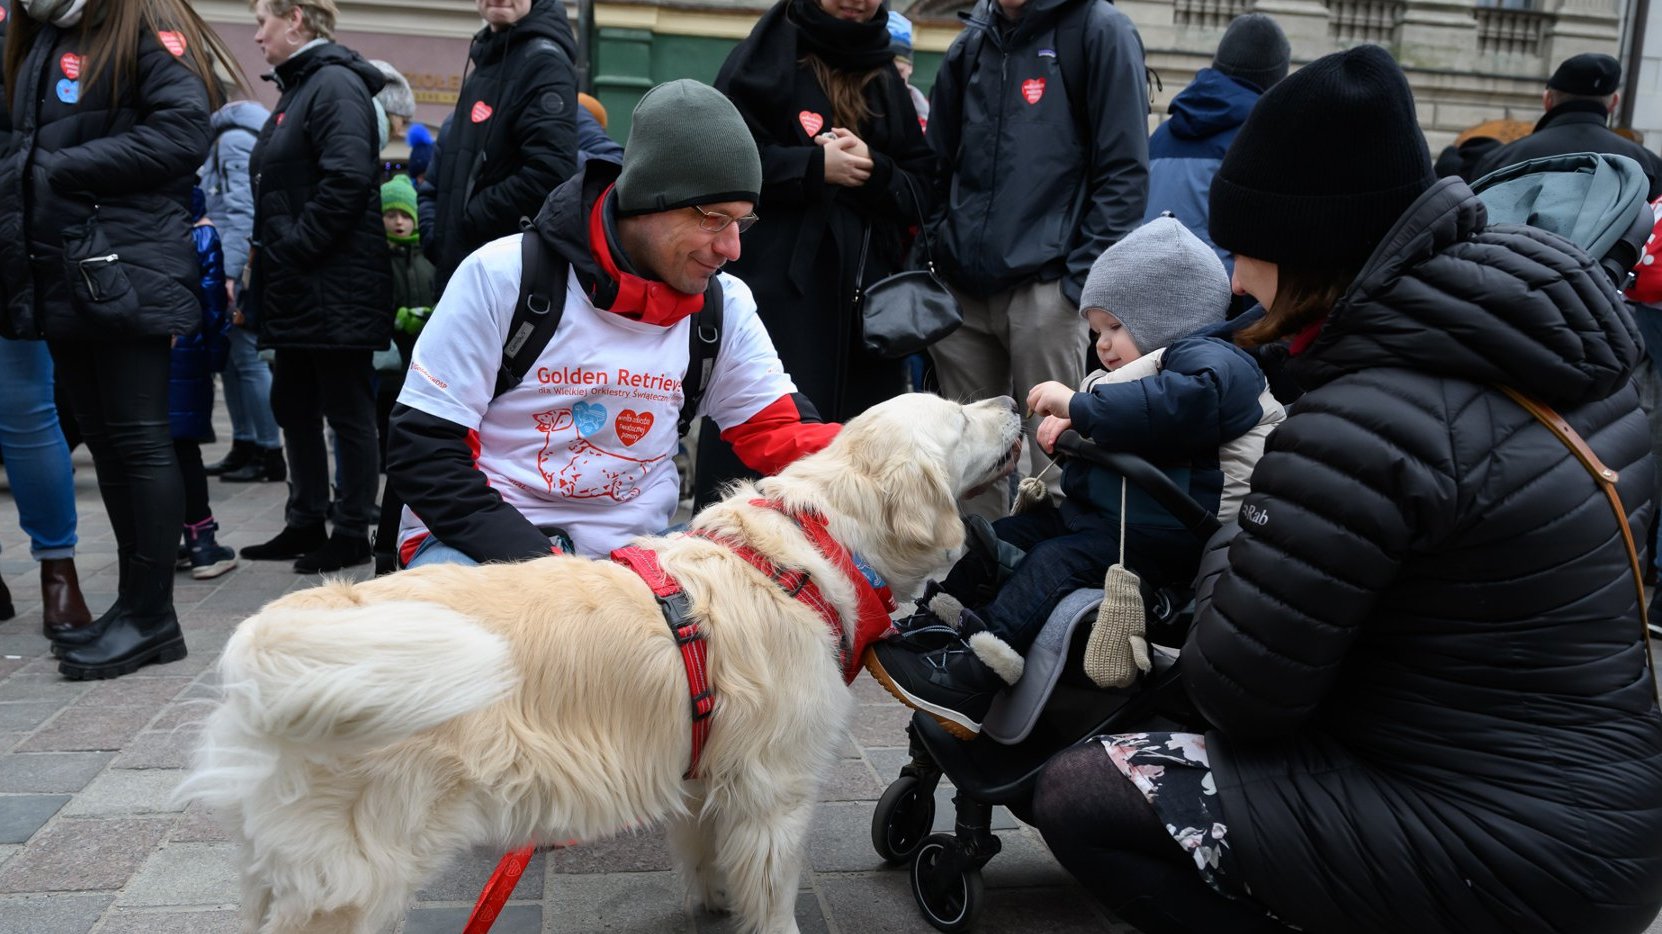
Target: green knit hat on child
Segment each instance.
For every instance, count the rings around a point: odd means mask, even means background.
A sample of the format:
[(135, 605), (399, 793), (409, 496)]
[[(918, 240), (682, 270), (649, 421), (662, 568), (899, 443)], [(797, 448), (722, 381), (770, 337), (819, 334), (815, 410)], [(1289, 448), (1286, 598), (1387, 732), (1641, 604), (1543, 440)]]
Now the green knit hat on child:
[(413, 220), (418, 219), (417, 193), (408, 176), (400, 174), (395, 176), (381, 186), (381, 201), (383, 213), (396, 210), (405, 214)]

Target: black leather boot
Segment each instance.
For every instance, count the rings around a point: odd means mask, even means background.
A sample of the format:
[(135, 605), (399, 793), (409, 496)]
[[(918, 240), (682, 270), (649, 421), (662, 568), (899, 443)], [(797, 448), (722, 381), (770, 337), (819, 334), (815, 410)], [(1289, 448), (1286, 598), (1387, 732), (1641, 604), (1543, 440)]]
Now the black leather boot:
[(243, 441), (233, 440), (232, 447), (225, 457), (218, 461), (204, 466), (204, 472), (210, 476), (215, 476), (239, 469), (251, 462), (259, 449), (253, 441)]
[(10, 592), (2, 580), (0, 580), (0, 621), (11, 619), (15, 616), (15, 607)]
[(129, 674), (149, 664), (177, 661), (186, 657), (187, 650), (172, 602), (173, 568), (151, 565), (136, 557), (133, 562), (131, 603), (112, 619), (102, 635), (95, 641), (81, 646), (67, 647), (60, 654), (60, 673), (69, 680), (109, 679)]
[(82, 595), (73, 558), (43, 559), (39, 564), (43, 603), (43, 633), (50, 639), (57, 634), (89, 626), (94, 621)]
[(247, 463), (238, 469), (224, 473), (220, 477), (222, 481), (235, 483), (248, 482), (282, 482), (286, 479), (287, 471), (282, 448), (260, 449), (255, 451)]

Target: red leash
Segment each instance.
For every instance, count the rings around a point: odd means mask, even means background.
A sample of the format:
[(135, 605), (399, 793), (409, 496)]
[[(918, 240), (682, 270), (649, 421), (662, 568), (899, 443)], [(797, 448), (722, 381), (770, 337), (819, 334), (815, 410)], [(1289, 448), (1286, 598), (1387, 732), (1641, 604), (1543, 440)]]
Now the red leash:
[(534, 846), (506, 853), (482, 890), (462, 934), (487, 934), (516, 887), (535, 851)]

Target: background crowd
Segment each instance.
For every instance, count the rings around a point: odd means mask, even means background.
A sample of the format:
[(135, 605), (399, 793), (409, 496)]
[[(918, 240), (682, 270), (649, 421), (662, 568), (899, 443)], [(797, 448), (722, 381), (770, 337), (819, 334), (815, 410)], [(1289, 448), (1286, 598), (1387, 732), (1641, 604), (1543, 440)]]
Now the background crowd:
[[(677, 324), (724, 295), (714, 273), (725, 264), (747, 317), (721, 337), (756, 364), (741, 393), (721, 365), (693, 465), (700, 504), (752, 466), (770, 470), (877, 402), (916, 387), (968, 400), (1012, 395), (1033, 409), (1021, 474), (1050, 480), (1046, 456), (1063, 427), (1157, 459), (1214, 511), (1259, 510), (1229, 549), (1191, 634), (1192, 694), (1214, 733), (1121, 735), (1067, 754), (1044, 783), (1034, 816), (1059, 857), (1111, 908), (1147, 930), (1388, 930), (1403, 917), (1422, 930), (1642, 930), (1662, 899), (1662, 738), (1621, 541), (1578, 465), (1521, 410), (1497, 409), (1498, 384), (1556, 405), (1622, 475), (1621, 494), (1643, 550), (1653, 539), (1651, 452), (1662, 440), (1662, 307), (1624, 300), (1585, 254), (1558, 239), (1487, 228), (1469, 181), (1522, 160), (1583, 151), (1627, 156), (1662, 195), (1662, 158), (1607, 126), (1622, 75), (1608, 55), (1574, 55), (1548, 81), (1533, 132), (1474, 127), (1432, 163), (1400, 68), (1367, 45), (1290, 70), (1296, 52), (1269, 15), (1242, 15), (1151, 137), (1144, 49), (1131, 20), (1105, 0), (981, 0), (924, 97), (911, 83), (911, 25), (879, 0), (778, 0), (707, 86), (679, 81), (644, 98), (627, 148), (607, 136), (605, 109), (580, 91), (570, 19), (559, 0), (476, 0), (482, 20), (455, 110), (435, 134), (413, 122), (414, 98), (402, 75), (335, 42), (335, 0), (254, 0), (248, 25), (281, 95), (271, 112), (256, 103), (222, 40), (182, 0), (12, 0), (5, 43), (0, 179), (0, 450), (41, 577), (44, 626), (67, 678), (113, 678), (186, 654), (171, 595), (176, 572), (211, 578), (237, 567), (212, 513), (210, 481), (288, 483), (283, 531), (239, 553), (317, 574), (369, 563), (388, 574), (426, 501), (437, 546), (448, 521), (407, 432), (445, 404), (410, 374), (450, 351), (422, 333), (462, 334), (456, 319), (488, 282), (513, 305), (517, 233), (565, 244), (573, 290), (644, 323)], [(979, 679), (978, 697), (1020, 676), (968, 642), (979, 631), (1018, 655), (1061, 591), (1098, 578), (1124, 540), (1129, 508), (1077, 471), (1042, 511), (1001, 527), (1030, 548), (1067, 538), (1074, 553), (961, 610), (959, 642), (883, 661), (905, 702), (984, 712), (951, 678)], [(912, 361), (879, 357), (861, 340), (862, 289), (929, 261), (963, 310), (963, 326)], [(120, 550), (119, 597), (107, 608), (87, 607), (74, 574), (75, 516), (66, 425), (87, 444)], [(504, 388), (481, 387), (474, 425), (443, 424), (464, 472), (482, 461), (477, 429)], [(230, 452), (206, 465), (216, 372), (232, 419)], [(731, 131), (705, 153), (666, 144), (696, 118)], [(1532, 542), (1522, 584), (1490, 569), (1514, 567), (1516, 537), (1566, 515), (1562, 529)], [(531, 553), (585, 539), (518, 517)], [(987, 520), (1010, 512), (1014, 486), (991, 489), (967, 508)], [(706, 271), (683, 284), (667, 263), (684, 241)], [(401, 136), (413, 155), (389, 178), (379, 153)], [(1190, 547), (1155, 561), (1186, 578), (1201, 560)], [(1355, 838), (1387, 866), (1384, 883), (1344, 845)], [(1562, 830), (1593, 814), (1601, 828), (1578, 837)], [(1177, 829), (1213, 826), (1209, 850)], [(1095, 356), (1109, 373), (1076, 392)], [(1527, 288), (1543, 268), (1563, 289)], [(506, 509), (479, 476), (470, 491)]]

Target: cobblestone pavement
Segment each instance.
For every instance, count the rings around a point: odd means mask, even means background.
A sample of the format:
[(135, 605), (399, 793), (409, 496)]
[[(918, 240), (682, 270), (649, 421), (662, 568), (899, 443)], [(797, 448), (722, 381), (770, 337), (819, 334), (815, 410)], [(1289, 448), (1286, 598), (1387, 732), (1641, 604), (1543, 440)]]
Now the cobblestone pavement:
[[(0, 476), (0, 571), (17, 604), (17, 618), (0, 624), (0, 934), (213, 934), (237, 932), (233, 847), (208, 815), (169, 803), (216, 690), (212, 665), (236, 624), (272, 598), (319, 582), (294, 573), (287, 562), (248, 563), (213, 581), (177, 577), (176, 603), (189, 647), (189, 658), (107, 682), (70, 682), (60, 678), (41, 633), (37, 575), (4, 478)], [(905, 712), (867, 677), (854, 687), (862, 706), (817, 814), (797, 914), (803, 933), (930, 932), (914, 904), (904, 869), (887, 868), (872, 849), (868, 830), (875, 801), (906, 760)], [(722, 919), (684, 911), (666, 850), (656, 834), (639, 834), (536, 856), (494, 932), (678, 932), (708, 934), (729, 930)], [(1130, 932), (1104, 915), (1051, 859), (1036, 833), (1002, 812), (994, 823), (1006, 849), (985, 868), (986, 894), (979, 932)], [(76, 559), (88, 602), (96, 614), (116, 596), (115, 543), (97, 493), (90, 458), (83, 447), (74, 454), (81, 541)], [(464, 854), (423, 890), (399, 930), (405, 934), (457, 933), (500, 853)], [(283, 486), (209, 482), (222, 542), (237, 547), (265, 540), (282, 528)], [(950, 792), (942, 786), (936, 829), (951, 830)], [(226, 448), (208, 445), (204, 459), (212, 463)]]
[[(175, 598), (191, 654), (181, 661), (108, 682), (68, 682), (59, 677), (41, 632), (36, 568), (0, 475), (0, 573), (16, 599), (18, 616), (0, 625), (0, 934), (229, 934), (237, 929), (233, 847), (207, 815), (168, 803), (216, 689), (211, 667), (235, 625), (268, 600), (318, 581), (292, 572), (287, 562), (248, 563), (214, 581), (198, 582), (180, 574)], [(817, 812), (797, 915), (803, 934), (906, 934), (931, 931), (914, 906), (904, 869), (887, 868), (870, 846), (869, 827), (875, 801), (906, 760), (905, 712), (867, 677), (853, 687), (861, 702), (853, 729)], [(640, 834), (536, 856), (494, 930), (500, 934), (539, 932), (671, 932), (715, 934), (729, 929), (722, 919), (686, 912), (665, 850), (656, 834)], [(1044, 932), (1048, 934), (1130, 934), (1131, 928), (1104, 915), (1051, 859), (1036, 833), (1000, 810), (993, 825), (1005, 848), (984, 870), (986, 892), (977, 933)], [(464, 854), (422, 890), (399, 930), (404, 934), (457, 933), (499, 853)], [(97, 613), (115, 597), (115, 546), (85, 449), (75, 453), (81, 542), (77, 560), (88, 602)], [(279, 484), (223, 484), (209, 481), (222, 541), (236, 547), (264, 540), (281, 529), (284, 492)], [(942, 785), (935, 829), (951, 829), (950, 791)], [(204, 451), (210, 463), (225, 451), (219, 444)]]

